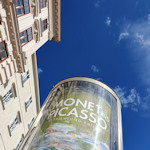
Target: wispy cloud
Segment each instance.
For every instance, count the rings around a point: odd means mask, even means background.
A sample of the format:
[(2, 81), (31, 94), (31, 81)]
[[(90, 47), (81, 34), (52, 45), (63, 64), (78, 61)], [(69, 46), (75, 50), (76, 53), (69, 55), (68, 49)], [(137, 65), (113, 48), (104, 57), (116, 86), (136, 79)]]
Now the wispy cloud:
[(42, 72), (43, 74), (43, 70), (40, 68), (38, 68), (38, 74), (39, 76)]
[(95, 8), (99, 8), (100, 6), (100, 0), (98, 0), (94, 2), (94, 6)]
[(147, 96), (144, 97), (142, 103), (141, 107), (145, 110), (150, 109), (150, 89), (147, 89)]
[(120, 33), (118, 41), (120, 42), (121, 40), (126, 38), (130, 35), (129, 34), (128, 32), (123, 32), (121, 33)]
[(147, 17), (148, 20), (150, 20), (150, 14), (148, 14)]
[(97, 66), (93, 65), (92, 64), (91, 69), (93, 72), (99, 72), (99, 70)]
[(126, 88), (122, 88), (118, 86), (117, 85), (114, 89), (114, 90), (120, 98), (121, 101), (124, 108), (132, 108), (130, 109), (136, 112), (137, 112), (140, 110), (138, 109), (143, 110), (149, 110), (150, 108), (150, 91), (148, 88), (147, 91), (146, 96), (142, 97), (139, 94), (134, 88), (129, 90), (126, 90)]
[[(149, 86), (150, 84), (150, 46), (150, 14), (148, 14), (146, 18), (139, 20), (135, 22), (130, 22), (126, 21), (126, 22), (123, 26), (119, 35), (118, 39), (119, 43), (121, 40), (128, 39), (128, 44), (130, 48), (130, 52), (133, 56), (134, 65), (136, 62), (136, 66), (134, 66), (135, 69), (138, 73), (138, 77), (142, 82), (140, 83), (142, 83)], [(137, 66), (139, 67), (136, 67)]]
[(107, 26), (110, 26), (111, 22), (111, 21), (110, 17), (107, 17), (105, 22)]
[(132, 89), (128, 91), (128, 94), (125, 88), (122, 88), (118, 86), (114, 88), (114, 90), (118, 95), (119, 96), (123, 106), (124, 107), (128, 108), (129, 107), (134, 111), (138, 111), (138, 107), (140, 103), (141, 100), (139, 95), (135, 89)]

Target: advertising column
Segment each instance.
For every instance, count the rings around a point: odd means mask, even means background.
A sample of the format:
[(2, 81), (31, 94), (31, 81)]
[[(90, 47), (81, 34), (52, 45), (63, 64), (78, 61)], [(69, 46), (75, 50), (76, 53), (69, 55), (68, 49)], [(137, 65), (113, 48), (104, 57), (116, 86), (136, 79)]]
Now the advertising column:
[[(117, 96), (109, 87), (102, 83), (93, 79), (80, 77), (70, 78), (60, 82), (53, 88), (45, 104), (45, 106), (42, 112), (42, 116), (40, 120), (33, 139), (28, 148), (30, 150), (92, 150), (122, 150), (122, 133), (121, 118), (118, 118), (119, 114), (117, 113), (121, 113), (121, 106), (119, 98)], [(121, 127), (121, 129), (117, 130)]]

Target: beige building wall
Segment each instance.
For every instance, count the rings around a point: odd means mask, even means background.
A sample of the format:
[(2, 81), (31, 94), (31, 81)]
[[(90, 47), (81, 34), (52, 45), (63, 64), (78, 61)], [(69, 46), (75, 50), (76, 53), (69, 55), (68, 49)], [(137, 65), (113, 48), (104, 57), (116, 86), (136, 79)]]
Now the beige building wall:
[[(27, 71), (29, 71), (29, 77), (23, 84), (22, 75), (24, 74), (19, 73), (15, 73), (4, 85), (0, 85), (1, 102), (0, 103), (0, 120), (1, 118), (0, 125), (0, 133), (2, 136), (1, 140), (0, 145), (0, 149), (4, 148), (5, 144), (5, 149), (8, 150), (14, 148), (14, 150), (17, 146), (19, 142), (27, 133), (31, 126), (39, 111), (39, 107), (40, 101), (39, 97), (37, 97), (37, 93), (39, 96), (39, 94), (35, 87), (36, 85), (34, 78), (36, 78), (34, 74), (34, 70), (33, 66), (35, 67), (36, 64), (33, 65), (33, 62), (34, 56), (32, 55), (27, 58), (27, 65), (25, 65), (26, 72)], [(2, 99), (4, 99), (4, 95), (6, 95), (8, 91), (9, 91), (12, 90), (12, 98), (9, 98), (10, 95), (8, 93), (7, 99), (9, 99), (7, 103), (5, 105)], [(10, 132), (10, 127), (16, 117), (17, 117), (18, 120), (12, 132)], [(31, 102), (30, 102), (28, 107), (26, 107), (26, 103), (31, 99)], [(3, 143), (4, 145), (1, 145)], [(2, 141), (3, 138), (3, 142)]]
[[(17, 4), (18, 1), (21, 2), (22, 0), (0, 0), (0, 121), (0, 150), (18, 150), (22, 143), (26, 135), (29, 131), (40, 110), (40, 102), (38, 76), (38, 72), (36, 56), (36, 51), (45, 43), (49, 40), (53, 40), (59, 42), (61, 37), (60, 30), (60, 0), (25, 0), (29, 2), (26, 6), (21, 6)], [(27, 12), (25, 12), (25, 8), (29, 8)]]

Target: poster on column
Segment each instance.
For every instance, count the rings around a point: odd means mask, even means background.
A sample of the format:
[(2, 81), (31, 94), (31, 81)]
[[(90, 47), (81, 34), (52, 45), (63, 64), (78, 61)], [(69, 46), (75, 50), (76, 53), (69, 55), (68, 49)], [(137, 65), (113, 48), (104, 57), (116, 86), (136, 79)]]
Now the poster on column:
[(111, 106), (108, 101), (103, 98), (104, 97), (99, 94), (98, 90), (102, 89), (95, 88), (91, 83), (86, 84), (83, 82), (74, 81), (66, 84), (62, 84), (55, 88), (55, 92), (51, 98), (51, 102), (48, 108), (48, 112), (46, 117), (37, 133), (34, 138), (34, 139), (30, 145), (30, 150), (88, 150), (110, 150), (110, 132), (111, 110)]

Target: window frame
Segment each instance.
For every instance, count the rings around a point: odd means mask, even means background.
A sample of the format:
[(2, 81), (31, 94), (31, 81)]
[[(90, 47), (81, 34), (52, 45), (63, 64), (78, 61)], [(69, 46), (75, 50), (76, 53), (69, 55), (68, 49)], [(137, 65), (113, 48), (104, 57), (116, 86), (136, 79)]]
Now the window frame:
[[(47, 0), (41, 0), (43, 1), (39, 0), (40, 2), (40, 9), (42, 9), (46, 7), (47, 7)], [(41, 7), (41, 3), (42, 3), (46, 6), (42, 7)], [(44, 4), (45, 1), (46, 4)]]
[[(9, 103), (10, 100), (14, 97), (13, 93), (13, 89), (11, 87), (2, 97), (3, 108), (5, 109), (8, 102)], [(5, 95), (5, 99), (4, 97)]]
[[(4, 43), (5, 49), (1, 51), (0, 52), (0, 63), (1, 63), (7, 59), (8, 57), (8, 53), (6, 48), (6, 44), (5, 41), (1, 41), (3, 42), (0, 42), (0, 44)], [(6, 52), (7, 56), (7, 57), (2, 60), (1, 59), (1, 53), (4, 53), (2, 52)]]
[(32, 103), (32, 98), (31, 95), (25, 103), (25, 106), (26, 110), (26, 112)]
[(15, 150), (19, 150), (19, 147), (20, 149), (22, 142), (23, 144), (24, 135), (22, 134), (21, 138), (18, 143), (16, 147), (17, 148), (12, 149)]
[[(27, 42), (22, 45), (22, 43), (21, 45), (22, 47), (27, 44), (31, 41), (33, 40), (33, 38), (32, 27), (28, 27), (30, 28), (27, 28), (27, 29), (19, 33), (19, 35), (24, 32), (26, 32), (26, 37), (25, 35), (22, 39), (20, 36), (20, 44), (21, 42), (21, 40), (25, 39), (26, 38), (27, 38)], [(28, 38), (31, 34), (32, 35), (32, 39), (30, 40), (28, 40)], [(28, 31), (27, 33), (28, 29), (30, 29), (31, 28), (31, 32), (32, 33), (28, 34)]]
[[(27, 71), (21, 74), (22, 82), (23, 86), (26, 82), (26, 80), (27, 82), (30, 77), (29, 70), (27, 70)], [(24, 78), (24, 76), (25, 76), (25, 77)]]
[(9, 130), (11, 134), (13, 131), (19, 123), (19, 120), (17, 115), (15, 118), (9, 126)]
[[(24, 5), (24, 0), (14, 0), (14, 3), (18, 1), (21, 1), (22, 2), (22, 6), (21, 6), (18, 8), (17, 9), (15, 4), (15, 6), (16, 10), (18, 9), (22, 9), (23, 7), (23, 10), (24, 14), (18, 15), (17, 14), (17, 10), (16, 13), (17, 17), (19, 18), (20, 17), (28, 14), (31, 13), (30, 10), (30, 5), (29, 0), (26, 1), (28, 1), (28, 5)], [(27, 13), (25, 13), (25, 7), (29, 7), (29, 12)]]
[(28, 125), (29, 130), (32, 126), (35, 120), (34, 116)]
[[(48, 25), (47, 18), (42, 20), (41, 21), (41, 31), (43, 27), (46, 26), (46, 29), (41, 32), (43, 32), (48, 29)], [(43, 20), (44, 22), (46, 19), (46, 22), (43, 26), (42, 24)]]
[(13, 130), (14, 131), (17, 126), (18, 125), (22, 122), (21, 121), (20, 111), (18, 111), (16, 116), (12, 122), (10, 122), (12, 123), (8, 125), (8, 130), (11, 137), (12, 135)]

